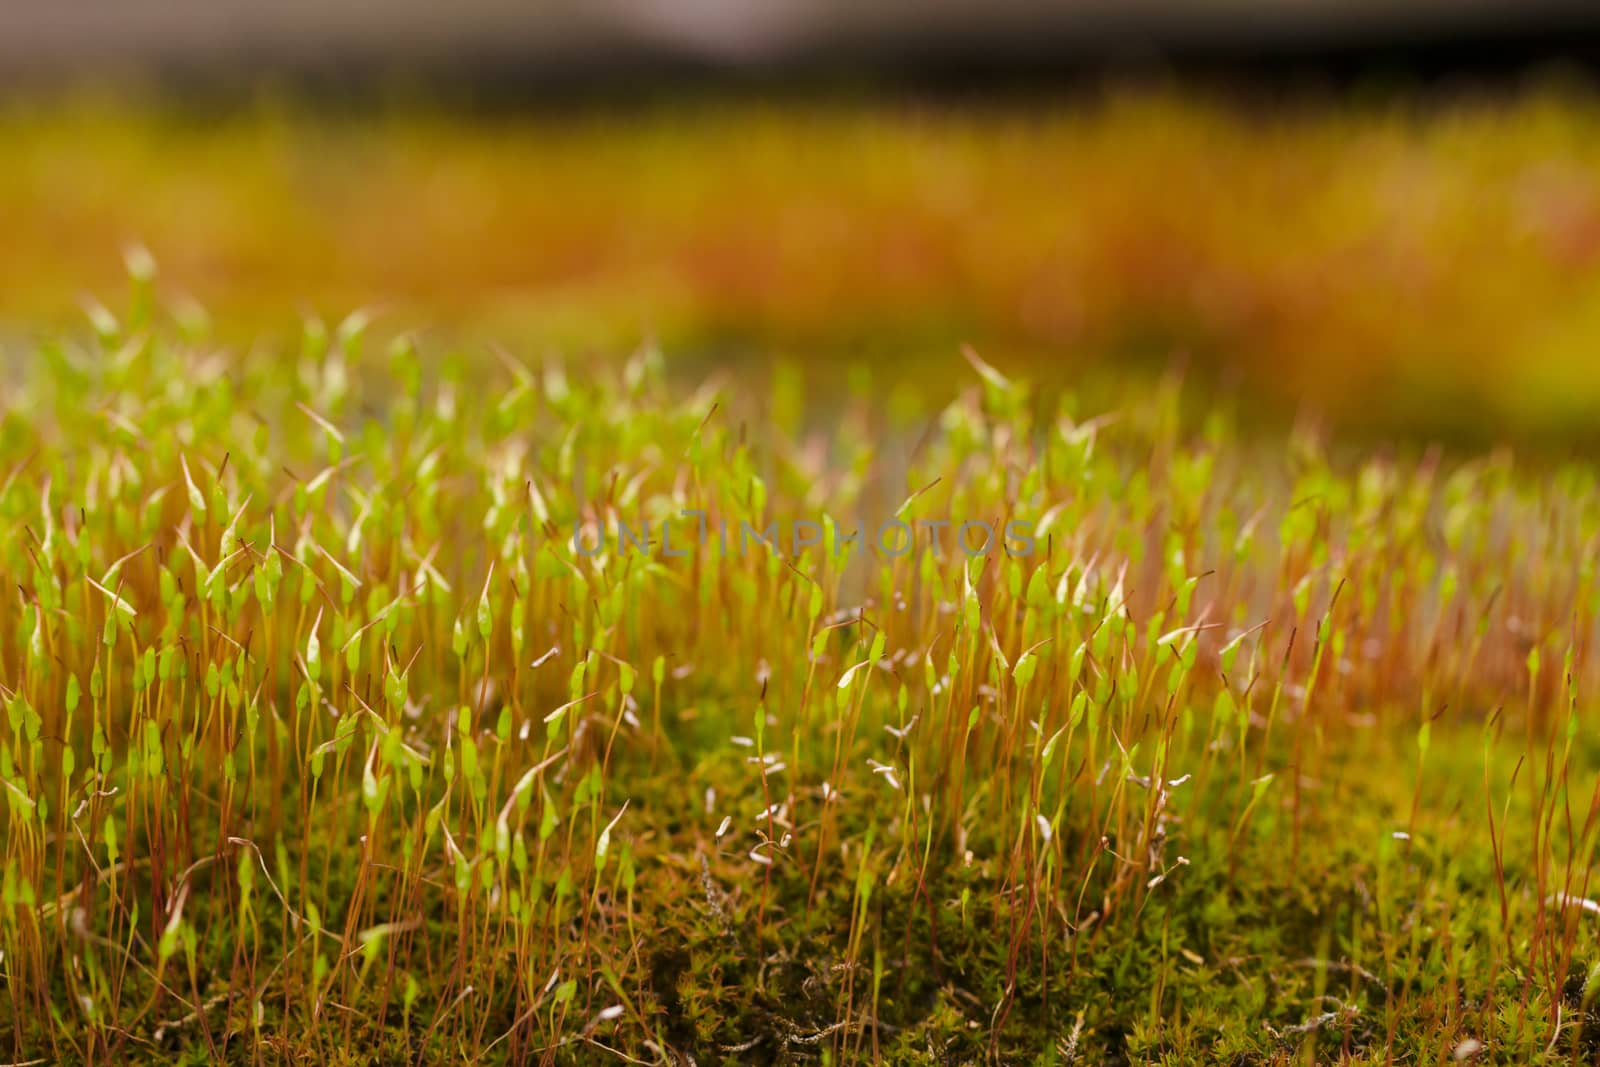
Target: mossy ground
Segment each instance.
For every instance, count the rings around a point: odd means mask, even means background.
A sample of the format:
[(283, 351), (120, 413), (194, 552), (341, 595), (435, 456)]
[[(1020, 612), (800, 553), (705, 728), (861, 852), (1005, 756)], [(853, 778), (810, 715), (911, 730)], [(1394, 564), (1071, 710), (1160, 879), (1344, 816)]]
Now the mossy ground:
[[(377, 337), (359, 315), (329, 329), (313, 321), (295, 347), (234, 347), (160, 308), (148, 264), (136, 259), (132, 295), (83, 330), (22, 348), (0, 395), (0, 573), (9, 597), (0, 643), (5, 822), (0, 1034), (14, 1060), (52, 1062), (1288, 1063), (1591, 1060), (1595, 940), (1588, 876), (1597, 829), (1592, 701), (1600, 482), (1593, 466), (1525, 467), (1508, 454), (1337, 455), (1311, 431), (1263, 442), (1217, 411), (1188, 420), (1172, 380), (1103, 413), (1044, 396), (972, 355), (951, 403), (918, 411), (869, 374), (816, 410), (797, 373), (684, 382), (656, 349), (585, 365)], [(981, 550), (924, 523), (989, 523)], [(631, 549), (616, 537), (655, 524)]]
[(376, 308), (393, 327), (432, 329), (440, 338), (606, 353), (654, 334), (681, 365), (786, 356), (821, 364), (895, 361), (907, 381), (936, 391), (963, 368), (954, 350), (971, 342), (996, 363), (1071, 383), (1163, 368), (1180, 352), (1202, 379), (1261, 415), (1308, 410), (1376, 436), (1444, 437), (1490, 448), (1504, 432), (1558, 447), (1593, 436), (1600, 395), (1591, 367), (1600, 329), (1592, 295), (1600, 258), (1600, 103), (1570, 80), (1500, 93), (1293, 94), (1271, 102), (1184, 87), (1120, 87), (1005, 106), (875, 98), (779, 101), (665, 98), (636, 108), (557, 108), (526, 114), (463, 114), (401, 102), (356, 113), (267, 94), (255, 105), (221, 109), (122, 92), (40, 101), (20, 93), (0, 107), (0, 202), (11, 206), (0, 256), (0, 333), (67, 324), (83, 298), (118, 286), (122, 245), (142, 241), (161, 261), (169, 292), (199, 299), (240, 347), (280, 328), (286, 312)]

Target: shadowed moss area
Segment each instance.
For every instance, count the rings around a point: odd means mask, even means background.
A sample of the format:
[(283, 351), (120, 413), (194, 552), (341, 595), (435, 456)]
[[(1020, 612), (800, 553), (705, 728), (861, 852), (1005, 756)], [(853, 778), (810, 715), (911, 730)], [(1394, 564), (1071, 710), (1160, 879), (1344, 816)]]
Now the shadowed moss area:
[(242, 339), (296, 307), (331, 314), (370, 305), (397, 325), (572, 352), (626, 351), (644, 337), (728, 366), (785, 353), (819, 368), (859, 359), (953, 372), (956, 343), (971, 342), (994, 363), (1060, 382), (1186, 362), (1198, 382), (1247, 395), (1250, 408), (1282, 421), (1308, 410), (1360, 431), (1489, 443), (1507, 434), (1557, 443), (1588, 432), (1600, 402), (1591, 359), (1600, 331), (1596, 289), (1600, 226), (1599, 110), (1586, 90), (1564, 87), (1497, 98), (1381, 103), (1308, 98), (1272, 112), (1258, 102), (1128, 89), (1018, 107), (791, 101), (763, 105), (678, 101), (632, 111), (598, 108), (565, 115), (478, 117), (404, 106), (340, 118), (272, 102), (218, 116), (98, 98), (10, 103), (0, 115), (0, 200), (10, 206), (0, 264), (0, 317), (20, 330), (73, 315), (78, 295), (115, 286), (124, 244), (142, 241), (162, 263), (169, 294), (197, 297)]
[(1, 783), (5, 796), (0, 922), (0, 1048), (20, 1062), (975, 1063), (1573, 1062), (1594, 1056), (1596, 745), (1592, 733), (1600, 493), (1593, 465), (1526, 464), (1508, 449), (1466, 458), (1337, 452), (1307, 426), (1266, 445), (1221, 408), (1191, 420), (1176, 379), (1131, 387), (1111, 410), (1044, 393), (969, 353), (947, 401), (910, 400), (879, 376), (814, 408), (801, 369), (685, 382), (658, 348), (571, 363), (479, 348), (431, 349), (352, 317), (283, 345), (226, 341), (241, 326), (162, 311), (149, 265), (136, 258), (131, 293), (92, 317), (94, 330), (28, 345), (0, 387)]

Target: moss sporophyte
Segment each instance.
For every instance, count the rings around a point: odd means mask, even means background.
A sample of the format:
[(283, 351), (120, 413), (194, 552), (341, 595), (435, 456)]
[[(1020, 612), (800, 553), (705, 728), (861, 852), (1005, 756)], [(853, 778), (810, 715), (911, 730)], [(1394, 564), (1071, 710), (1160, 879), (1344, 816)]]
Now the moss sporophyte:
[(1092, 417), (977, 358), (936, 409), (909, 413), (855, 391), (801, 432), (758, 415), (806, 410), (802, 374), (688, 382), (654, 348), (575, 366), (377, 337), (364, 317), (238, 348), (162, 312), (145, 271), (121, 313), (97, 307), (90, 331), (22, 345), (0, 387), (1, 777), (6, 809), (0, 906), (0, 1043), (15, 1062), (1167, 1062), (1572, 1062), (1593, 1059), (1595, 770), (1600, 482), (1593, 464), (1335, 449), (1303, 427), (1283, 441), (1251, 435), (1221, 408), (1188, 419), (1172, 381)]

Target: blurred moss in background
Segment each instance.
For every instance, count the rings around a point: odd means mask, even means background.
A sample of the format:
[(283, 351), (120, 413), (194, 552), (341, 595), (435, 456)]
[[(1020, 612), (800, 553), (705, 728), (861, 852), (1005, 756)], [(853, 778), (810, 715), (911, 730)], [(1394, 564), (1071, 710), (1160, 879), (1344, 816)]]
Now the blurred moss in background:
[(1128, 89), (1008, 106), (856, 100), (669, 100), (645, 107), (474, 116), (400, 105), (354, 116), (268, 102), (205, 117), (164, 102), (81, 94), (10, 103), (0, 114), (0, 337), (69, 321), (86, 294), (120, 294), (125, 245), (144, 244), (159, 262), (164, 291), (203, 302), (223, 329), (298, 328), (290, 315), (371, 306), (385, 323), (546, 352), (624, 352), (648, 335), (695, 366), (784, 356), (818, 369), (866, 360), (936, 386), (967, 342), (1000, 367), (1049, 382), (1142, 378), (1174, 365), (1264, 420), (1312, 412), (1350, 433), (1559, 444), (1600, 438), (1600, 100), (1568, 85), (1425, 101), (1305, 99), (1285, 107), (1190, 91)]

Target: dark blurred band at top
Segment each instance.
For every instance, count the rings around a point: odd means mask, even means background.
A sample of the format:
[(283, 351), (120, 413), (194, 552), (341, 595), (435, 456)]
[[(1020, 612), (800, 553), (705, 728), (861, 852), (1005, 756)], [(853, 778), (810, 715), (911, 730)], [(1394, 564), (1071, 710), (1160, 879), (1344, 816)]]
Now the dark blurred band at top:
[(821, 0), (599, 0), (541, 3), (489, 0), (434, 4), (413, 0), (282, 0), (268, 5), (242, 0), (27, 0), (0, 5), (0, 83), (48, 85), (125, 73), (217, 88), (247, 87), (266, 74), (318, 87), (356, 89), (395, 74), (517, 102), (561, 90), (606, 92), (624, 86), (726, 82), (791, 83), (840, 78), (903, 81), (929, 87), (1025, 83), (1140, 68), (1240, 75), (1500, 75), (1555, 61), (1592, 69), (1600, 64), (1600, 5), (1589, 0), (1210, 0), (1085, 0), (1053, 4), (1003, 0), (881, 0), (855, 4)]

